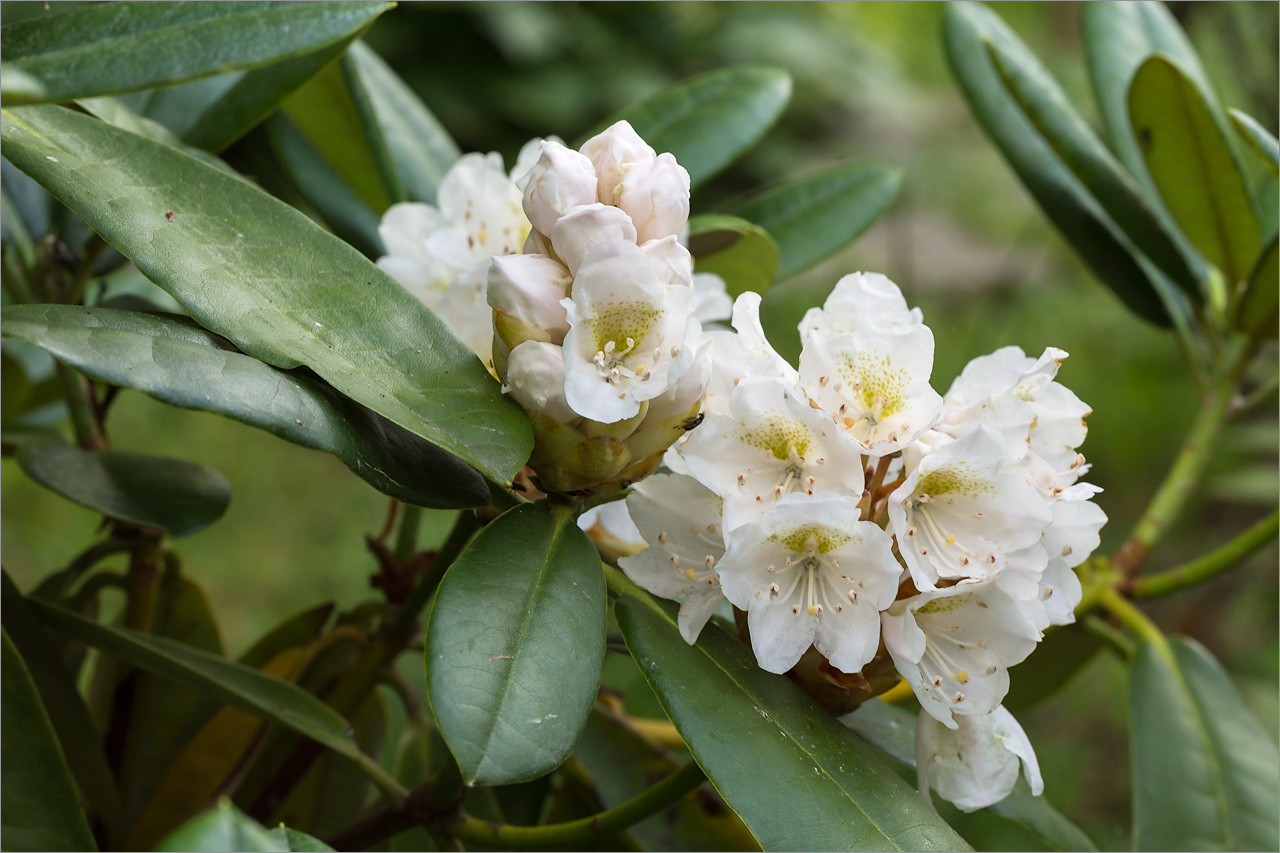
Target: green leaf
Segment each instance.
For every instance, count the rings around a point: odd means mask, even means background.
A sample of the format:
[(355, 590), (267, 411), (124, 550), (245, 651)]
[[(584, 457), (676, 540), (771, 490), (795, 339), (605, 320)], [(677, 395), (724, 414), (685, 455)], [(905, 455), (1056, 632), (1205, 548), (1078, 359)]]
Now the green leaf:
[(267, 833), (286, 851), (296, 851), (300, 853), (304, 851), (328, 851), (332, 852), (334, 848), (311, 836), (281, 824)]
[(39, 619), (56, 632), (97, 648), (125, 663), (204, 692), (233, 706), (256, 714), (309, 738), (357, 763), (373, 776), (382, 774), (376, 762), (361, 752), (350, 732), (350, 725), (338, 712), (318, 698), (285, 681), (168, 639), (96, 623), (61, 608), (32, 599), (27, 600)]
[(1049, 628), (1034, 654), (1019, 666), (1002, 705), (1015, 715), (1030, 709), (1054, 695), (1067, 685), (1076, 674), (1092, 661), (1102, 646), (1102, 641), (1097, 634), (1087, 630), (1079, 624)]
[(223, 335), (248, 354), (279, 367), (309, 366), (339, 391), (478, 468), (493, 479), (507, 483), (527, 458), (533, 442), (527, 418), (514, 402), (506, 399), (478, 359), (420, 302), (350, 246), (325, 233), (301, 213), (240, 180), (172, 149), (58, 107), (27, 107), (5, 112), (2, 124), (5, 156), (70, 206), (153, 280), (177, 298), (198, 323)]
[(249, 667), (262, 668), (279, 655), (291, 649), (308, 645), (317, 639), (333, 613), (335, 605), (330, 602), (307, 609), (286, 619), (261, 637), (239, 657), (238, 662)]
[(70, 501), (113, 518), (163, 530), (178, 538), (199, 532), (220, 518), (230, 502), (230, 487), (221, 474), (202, 465), (181, 460), (120, 451), (89, 452), (62, 442), (53, 441), (25, 446), (16, 454), (20, 467), (33, 480)]
[(359, 476), (384, 493), (411, 503), (435, 507), (463, 507), (488, 503), (489, 489), (482, 477), (459, 460), (336, 392), (307, 371), (282, 371), (236, 351), (228, 343), (184, 318), (78, 306), (6, 306), (1, 312), (4, 336), (34, 344), (93, 378), (142, 391), (168, 404), (221, 414), (272, 433), (288, 441), (335, 455)]
[(1035, 60), (999, 17), (979, 4), (967, 3), (948, 3), (944, 10), (944, 40), (949, 63), (973, 112), (1038, 204), (1092, 271), (1135, 313), (1161, 326), (1188, 315), (1186, 299), (1171, 282), (1143, 267), (1127, 237), (1041, 134), (1006, 87), (988, 49), (996, 46), (1005, 53), (1018, 52), (1033, 64)]
[(34, 77), (18, 68), (3, 63), (0, 67), (0, 103), (6, 106), (41, 102), (48, 98), (47, 92), (41, 82)]
[[(1093, 851), (1097, 848), (1085, 833), (1055, 809), (1044, 796), (1034, 796), (1021, 775), (1011, 793), (1003, 800), (991, 806), (987, 810), (1023, 827), (1051, 851)], [(845, 725), (899, 761), (915, 768), (915, 734), (918, 712), (915, 708), (895, 705), (874, 699), (863, 703), (855, 712), (841, 718)]]
[(181, 82), (244, 68), (254, 68), (309, 53), (353, 34), (394, 4), (388, 3), (338, 2), (312, 3), (272, 2), (166, 2), (156, 3), (125, 1), (33, 17), (0, 28), (0, 51), (6, 58), (6, 74), (19, 72), (23, 84), (18, 91), (26, 100), (63, 101), (96, 95), (121, 93)]
[(1083, 43), (1089, 76), (1109, 145), (1132, 176), (1142, 184), (1152, 198), (1156, 198), (1156, 189), (1148, 174), (1143, 156), (1129, 118), (1128, 94), (1135, 72), (1148, 56), (1159, 53), (1174, 60), (1200, 84), (1207, 95), (1212, 91), (1194, 48), (1165, 4), (1154, 0), (1100, 0), (1082, 5)]
[(1280, 270), (1277, 263), (1277, 239), (1274, 235), (1263, 251), (1250, 275), (1239, 310), (1239, 327), (1253, 336), (1276, 338), (1278, 329), (1278, 306), (1280, 299)]
[[(605, 808), (612, 808), (644, 792), (655, 782), (677, 771), (682, 765), (663, 750), (657, 749), (622, 721), (599, 710), (593, 710), (573, 753), (591, 776)], [(739, 817), (718, 799), (699, 790), (691, 792), (659, 812), (627, 829), (649, 850), (758, 850), (758, 845)]]
[(791, 78), (786, 72), (774, 68), (738, 66), (703, 74), (647, 98), (622, 111), (596, 128), (597, 132), (619, 120), (628, 120), (637, 133), (659, 153), (670, 152), (689, 173), (695, 187), (723, 169), (756, 143), (781, 115), (791, 95)]
[(1168, 209), (1193, 245), (1234, 285), (1246, 278), (1260, 247), (1259, 229), (1246, 183), (1222, 128), (1217, 124), (1196, 83), (1167, 58), (1158, 55), (1148, 58), (1136, 72), (1129, 93), (1130, 117), (1149, 172)]
[(1, 821), (5, 850), (96, 850), (97, 846), (85, 820), (64, 757), (36, 688), (24, 662), (14, 646), (6, 629), (2, 634), (2, 661), (0, 665), (0, 715), (5, 720), (0, 732)]
[(746, 291), (764, 292), (774, 280), (779, 258), (779, 249), (765, 229), (738, 217), (721, 214), (709, 214), (692, 217), (689, 221), (689, 248), (695, 259), (695, 270), (700, 273), (714, 273), (724, 279), (729, 295), (735, 297)]
[(124, 811), (119, 790), (105, 756), (102, 743), (71, 673), (59, 652), (59, 645), (30, 610), (8, 573), (0, 574), (3, 592), (0, 596), (0, 616), (5, 632), (27, 665), (67, 761), (67, 766), (87, 806), (105, 823), (109, 839), (118, 838)]
[(740, 815), (765, 850), (793, 849), (800, 839), (808, 850), (967, 850), (969, 846), (863, 742), (854, 737), (788, 679), (760, 670), (749, 649), (713, 625), (704, 629), (696, 646), (683, 641), (670, 610), (649, 600), (624, 594), (615, 602), (615, 614), (629, 648), (695, 758), (721, 796)]
[(1135, 652), (1130, 678), (1131, 726), (1134, 790), (1134, 844), (1136, 850), (1265, 850), (1280, 847), (1279, 815), (1280, 775), (1274, 760), (1276, 745), (1249, 713), (1227, 675), (1204, 648), (1192, 640), (1178, 638), (1160, 646), (1147, 641)]
[(324, 845), (309, 847), (290, 847), (288, 838), (267, 830), (234, 807), (229, 800), (223, 798), (215, 808), (193, 818), (171, 834), (157, 847), (156, 851), (263, 851), (267, 853), (295, 850), (331, 850)]
[(796, 275), (843, 249), (864, 232), (887, 210), (899, 191), (901, 180), (901, 171), (876, 165), (844, 164), (814, 172), (752, 195), (729, 206), (727, 211), (762, 226), (777, 241), (780, 257), (776, 278), (780, 280)]
[(567, 509), (542, 503), (513, 508), (489, 525), (464, 548), (441, 582), (427, 628), (426, 667), (429, 700), (438, 725), (468, 784), (501, 784), (531, 780), (557, 767), (569, 754), (585, 723), (598, 689), (605, 650), (605, 590), (600, 561), (594, 545), (577, 527)]
[(1280, 142), (1255, 119), (1239, 110), (1229, 109), (1228, 114), (1235, 129), (1246, 145), (1256, 153), (1273, 177), (1280, 177)]

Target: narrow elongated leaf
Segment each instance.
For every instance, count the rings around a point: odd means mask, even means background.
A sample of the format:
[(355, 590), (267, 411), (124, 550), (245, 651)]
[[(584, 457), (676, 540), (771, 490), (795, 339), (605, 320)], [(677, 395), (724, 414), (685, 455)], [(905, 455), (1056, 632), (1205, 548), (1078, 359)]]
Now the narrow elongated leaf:
[(78, 306), (32, 305), (3, 308), (3, 335), (38, 346), (95, 379), (139, 390), (173, 405), (221, 414), (270, 432), (293, 443), (331, 453), (378, 490), (409, 503), (437, 507), (474, 506), (488, 502), (489, 490), (482, 477), (461, 461), (393, 423), (346, 398), (306, 371), (282, 371), (236, 351), (230, 344), (184, 318)]
[(971, 849), (866, 744), (853, 736), (790, 681), (759, 669), (749, 649), (710, 624), (694, 647), (684, 643), (671, 612), (648, 599), (625, 594), (615, 602), (615, 614), (631, 652), (700, 766), (727, 803), (740, 815), (765, 850), (960, 850)]
[(1259, 229), (1246, 182), (1225, 135), (1206, 103), (1197, 84), (1169, 59), (1158, 55), (1146, 59), (1135, 74), (1129, 92), (1130, 118), (1149, 172), (1171, 214), (1195, 247), (1219, 269), (1231, 286), (1245, 279), (1253, 264), (1260, 245)]
[(5, 55), (6, 73), (17, 71), (27, 81), (21, 89), (25, 101), (60, 101), (96, 95), (120, 93), (181, 82), (243, 68), (253, 68), (315, 51), (359, 30), (394, 4), (388, 3), (340, 2), (308, 3), (274, 2), (138, 2), (125, 1), (33, 17), (0, 28), (0, 52)]
[(782, 280), (797, 274), (840, 251), (870, 227), (887, 209), (897, 195), (901, 182), (901, 172), (878, 165), (844, 164), (805, 175), (750, 196), (728, 207), (727, 211), (762, 226), (777, 241), (780, 257), (776, 279)]
[(72, 445), (54, 441), (24, 446), (17, 456), (19, 464), (27, 475), (40, 484), (73, 502), (111, 517), (166, 531), (176, 538), (201, 531), (222, 516), (230, 502), (230, 487), (220, 473), (201, 465), (181, 460), (120, 451), (88, 452)]
[(288, 853), (292, 851), (333, 851), (331, 847), (310, 836), (282, 825), (268, 831), (234, 807), (228, 799), (222, 799), (215, 808), (190, 820), (166, 838), (156, 850), (161, 851), (259, 851), (263, 853)]
[(1280, 776), (1274, 760), (1276, 745), (1247, 710), (1231, 681), (1208, 652), (1192, 640), (1174, 639), (1161, 647), (1147, 641), (1137, 650), (1132, 663), (1130, 687), (1134, 796), (1134, 845), (1137, 850), (1197, 849), (1202, 850), (1265, 850), (1280, 847)]
[(619, 120), (628, 120), (639, 135), (659, 153), (670, 152), (689, 173), (692, 185), (696, 186), (719, 172), (756, 143), (781, 115), (791, 95), (791, 79), (784, 71), (773, 68), (738, 66), (703, 74), (632, 105), (598, 127), (598, 131)]
[(441, 582), (427, 629), (426, 666), (429, 700), (440, 729), (468, 784), (502, 784), (533, 779), (555, 768), (568, 756), (584, 725), (599, 686), (605, 646), (605, 589), (597, 551), (566, 509), (549, 507), (545, 502), (512, 509), (486, 527), (455, 560)]
[[(1049, 849), (1060, 851), (1092, 851), (1098, 849), (1085, 833), (1055, 809), (1043, 795), (1035, 797), (1023, 778), (1019, 777), (1013, 790), (1005, 799), (989, 807), (989, 811), (1020, 825)], [(891, 704), (878, 700), (871, 700), (864, 703), (854, 712), (841, 718), (845, 725), (896, 759), (915, 768), (915, 736), (918, 708)]]
[(1280, 267), (1277, 262), (1277, 239), (1275, 235), (1264, 249), (1250, 276), (1239, 310), (1239, 325), (1241, 329), (1255, 336), (1275, 338), (1277, 334), (1278, 308), (1280, 301)]
[(1248, 147), (1257, 154), (1273, 177), (1280, 177), (1280, 142), (1255, 119), (1240, 110), (1229, 109), (1228, 113), (1231, 121), (1238, 134)]
[(1155, 197), (1156, 190), (1147, 172), (1143, 156), (1129, 118), (1128, 92), (1137, 68), (1151, 55), (1160, 53), (1174, 60), (1198, 82), (1206, 93), (1212, 91), (1194, 48), (1164, 3), (1153, 0), (1100, 0), (1082, 5), (1083, 44), (1090, 81), (1109, 145), (1130, 173)]
[(96, 850), (97, 846), (84, 818), (63, 754), (30, 674), (5, 630), (1, 634), (3, 659), (0, 663), (0, 714), (5, 719), (0, 734), (0, 768), (2, 799), (0, 814), (5, 849), (17, 851), (60, 850)]
[(338, 712), (318, 698), (289, 683), (258, 671), (170, 640), (93, 622), (64, 609), (32, 599), (27, 600), (39, 619), (55, 631), (99, 649), (125, 663), (205, 692), (235, 707), (260, 715), (339, 753), (372, 772), (377, 772), (375, 762), (361, 752), (350, 732), (350, 725)]
[(102, 744), (72, 675), (58, 651), (58, 644), (30, 610), (6, 571), (0, 576), (3, 592), (0, 596), (0, 616), (5, 632), (26, 664), (67, 761), (67, 766), (86, 804), (103, 821), (113, 839), (119, 831), (123, 808), (118, 787), (106, 759)]
[(778, 247), (769, 234), (759, 226), (740, 218), (723, 214), (709, 214), (692, 217), (689, 221), (689, 248), (695, 259), (695, 271), (713, 273), (724, 279), (729, 295), (735, 297), (746, 291), (764, 292), (774, 280), (779, 258)]
[(1045, 213), (1090, 268), (1133, 312), (1153, 323), (1168, 326), (1173, 318), (1188, 314), (1186, 299), (1172, 283), (1144, 269), (1127, 237), (1041, 135), (1007, 89), (989, 53), (989, 44), (1029, 54), (1026, 49), (995, 13), (975, 3), (949, 3), (944, 10), (944, 40), (949, 63), (975, 116)]
[(508, 399), (478, 360), (427, 308), (354, 249), (322, 231), (304, 215), (238, 179), (174, 150), (58, 107), (25, 107), (3, 114), (4, 155), (71, 207), (154, 281), (174, 295), (200, 324), (227, 337), (243, 351), (279, 367), (309, 366), (337, 390), (457, 456), (496, 480), (508, 482), (527, 457), (533, 441), (526, 416)]

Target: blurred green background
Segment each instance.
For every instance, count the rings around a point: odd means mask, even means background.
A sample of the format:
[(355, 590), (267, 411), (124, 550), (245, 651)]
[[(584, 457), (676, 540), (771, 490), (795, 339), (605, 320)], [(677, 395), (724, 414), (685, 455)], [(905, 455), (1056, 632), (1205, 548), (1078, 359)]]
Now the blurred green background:
[[(1094, 408), (1084, 451), (1094, 466), (1088, 479), (1106, 490), (1097, 500), (1112, 520), (1102, 535), (1106, 552), (1120, 543), (1178, 447), (1197, 400), (1172, 338), (1134, 318), (1087, 272), (1050, 228), (971, 117), (946, 68), (940, 45), (940, 6), (930, 3), (404, 4), (381, 17), (366, 38), (420, 95), (465, 150), (499, 150), (509, 162), (528, 137), (553, 134), (570, 141), (626, 104), (700, 71), (748, 61), (786, 68), (796, 85), (784, 118), (757, 148), (694, 195), (695, 213), (768, 183), (842, 161), (874, 161), (903, 169), (903, 191), (888, 215), (848, 251), (781, 287), (773, 298), (808, 293), (816, 303), (841, 275), (859, 269), (885, 272), (923, 309), (938, 342), (933, 385), (943, 392), (968, 359), (1012, 343), (1035, 355), (1050, 344), (1072, 353), (1058, 377)], [(367, 580), (374, 567), (362, 537), (381, 528), (388, 502), (330, 457), (301, 449), (217, 416), (169, 408), (133, 392), (123, 392), (108, 424), (115, 447), (193, 459), (224, 472), (234, 489), (230, 511), (217, 525), (178, 544), (188, 573), (208, 590), (232, 655), (284, 616), (325, 600), (350, 605), (372, 595)], [(1128, 846), (1127, 690), (1122, 666), (1104, 654), (1057, 696), (1022, 717), (1047, 781), (1046, 796), (1106, 850)], [(1279, 715), (1277, 549), (1272, 545), (1242, 568), (1201, 589), (1159, 602), (1150, 609), (1164, 628), (1198, 638), (1224, 662), (1251, 708), (1274, 736)], [(1277, 503), (1277, 425), (1274, 399), (1224, 432), (1205, 491), (1153, 556), (1151, 568), (1166, 568), (1232, 536)], [(1277, 124), (1277, 3), (1176, 3), (1174, 7), (1226, 105), (1243, 108), (1274, 132)], [(93, 540), (100, 519), (36, 487), (7, 458), (1, 465), (3, 564), (24, 589), (61, 566)], [(1081, 53), (1078, 4), (1001, 3), (997, 9), (1051, 68), (1087, 117), (1095, 119)], [(989, 849), (1021, 849), (1032, 842), (1004, 820), (968, 818), (965, 833)], [(777, 320), (769, 332), (780, 349), (795, 348), (794, 327)], [(431, 531), (442, 537), (451, 516), (432, 514)]]

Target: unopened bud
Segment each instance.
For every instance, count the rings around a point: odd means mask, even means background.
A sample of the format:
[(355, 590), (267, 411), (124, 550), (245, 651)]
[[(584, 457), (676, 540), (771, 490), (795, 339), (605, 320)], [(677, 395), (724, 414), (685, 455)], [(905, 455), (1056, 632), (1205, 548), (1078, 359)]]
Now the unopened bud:
[(638, 165), (648, 164), (657, 158), (656, 152), (635, 131), (627, 121), (623, 120), (612, 125), (604, 131), (588, 140), (580, 149), (582, 154), (590, 159), (598, 177), (598, 200), (608, 205), (617, 205), (622, 183), (627, 174)]
[(671, 153), (663, 153), (650, 163), (637, 164), (623, 179), (617, 204), (630, 215), (637, 231), (639, 242), (678, 235), (686, 225), (689, 213), (690, 179), (687, 171), (679, 165)]
[(540, 158), (527, 175), (523, 200), (524, 210), (534, 229), (548, 235), (558, 219), (574, 207), (594, 203), (597, 195), (597, 181), (594, 168), (587, 157), (554, 141), (544, 141)]

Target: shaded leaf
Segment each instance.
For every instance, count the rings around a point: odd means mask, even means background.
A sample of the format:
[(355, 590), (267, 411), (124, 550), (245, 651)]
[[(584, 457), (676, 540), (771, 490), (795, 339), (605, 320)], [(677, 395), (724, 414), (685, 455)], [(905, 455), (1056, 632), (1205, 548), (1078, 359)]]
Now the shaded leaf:
[(1239, 110), (1229, 108), (1228, 113), (1232, 123), (1238, 134), (1248, 147), (1256, 153), (1273, 177), (1280, 177), (1280, 141), (1252, 117)]
[(541, 503), (515, 507), (487, 526), (462, 551), (441, 582), (427, 628), (426, 667), (429, 700), (441, 732), (468, 783), (501, 784), (535, 779), (559, 765), (569, 754), (582, 729), (598, 689), (605, 648), (605, 590), (598, 553), (566, 508)]
[(305, 646), (317, 639), (333, 613), (335, 605), (331, 602), (310, 608), (286, 619), (261, 637), (239, 657), (238, 661), (243, 665), (258, 668), (264, 667), (270, 661), (285, 652), (300, 646)]
[(1149, 274), (1133, 251), (1128, 238), (1045, 140), (1008, 90), (988, 50), (994, 45), (1006, 52), (1017, 52), (1034, 64), (1034, 58), (997, 15), (976, 3), (949, 3), (944, 10), (944, 41), (950, 66), (978, 120), (1045, 213), (1099, 279), (1111, 289), (1135, 314), (1162, 326), (1189, 314), (1185, 298), (1174, 285), (1153, 271)]
[(1197, 849), (1202, 850), (1264, 850), (1280, 847), (1280, 773), (1274, 759), (1277, 747), (1247, 710), (1233, 684), (1212, 656), (1194, 640), (1177, 638), (1160, 645), (1145, 641), (1134, 655), (1130, 679), (1130, 729), (1132, 741), (1134, 792), (1133, 808), (1134, 844), (1137, 850)]
[(89, 452), (69, 444), (54, 441), (24, 446), (16, 456), (22, 470), (34, 481), (75, 503), (113, 518), (163, 530), (178, 538), (198, 532), (219, 519), (230, 502), (230, 487), (219, 473), (202, 465), (180, 460), (112, 450)]
[(223, 798), (215, 808), (193, 818), (169, 836), (155, 850), (160, 851), (264, 851), (268, 853), (298, 849), (328, 850), (326, 846), (290, 848), (288, 838), (278, 833), (268, 831), (234, 807), (229, 800)]
[(282, 849), (286, 851), (296, 851), (300, 853), (304, 851), (333, 851), (333, 848), (316, 838), (282, 824), (270, 830), (268, 834), (278, 843), (282, 845)]
[(735, 297), (746, 291), (764, 292), (774, 280), (778, 264), (779, 250), (770, 235), (761, 227), (738, 217), (721, 214), (708, 214), (693, 217), (688, 221), (690, 250), (695, 259), (695, 271), (701, 273), (714, 273), (724, 280), (730, 296)]
[(799, 177), (752, 195), (729, 206), (727, 211), (756, 223), (765, 229), (777, 242), (780, 258), (776, 279), (785, 279), (802, 272), (846, 247), (883, 215), (898, 193), (902, 172), (877, 165), (843, 164)]
[(237, 69), (258, 67), (314, 51), (354, 33), (393, 5), (389, 3), (337, 2), (313, 3), (267, 2), (220, 3), (216, 2), (151, 3), (124, 1), (35, 16), (0, 28), (0, 52), (5, 55), (6, 74), (17, 73), (23, 84), (17, 91), (25, 101), (62, 101), (95, 95), (120, 93), (181, 82)]
[(2, 634), (2, 661), (0, 665), (0, 713), (5, 723), (0, 729), (0, 793), (0, 821), (6, 850), (96, 850), (97, 846), (85, 821), (64, 757), (31, 676), (5, 630)]
[(1045, 634), (1034, 655), (1019, 665), (1003, 703), (1008, 710), (1016, 715), (1035, 706), (1054, 695), (1070, 683), (1073, 677), (1093, 660), (1104, 644), (1099, 636), (1078, 624), (1052, 627)]
[(670, 152), (689, 173), (692, 185), (696, 186), (719, 172), (757, 142), (781, 115), (791, 95), (791, 79), (785, 71), (764, 67), (736, 66), (700, 75), (649, 97), (625, 109), (597, 128), (596, 132), (619, 120), (628, 120), (640, 136), (659, 153)]
[(35, 305), (5, 307), (2, 312), (4, 336), (34, 344), (93, 378), (142, 391), (168, 404), (221, 414), (269, 432), (295, 444), (327, 452), (339, 458), (349, 469), (384, 493), (415, 504), (438, 507), (472, 506), (489, 502), (489, 488), (481, 476), (458, 459), (338, 393), (306, 370), (282, 371), (236, 351), (229, 343), (185, 318), (79, 306)]
[(1278, 326), (1278, 303), (1280, 299), (1280, 271), (1277, 264), (1277, 239), (1274, 235), (1263, 251), (1250, 275), (1239, 310), (1239, 327), (1254, 336), (1276, 338)]
[(6, 157), (71, 206), (153, 280), (174, 295), (200, 324), (226, 336), (243, 351), (279, 367), (309, 366), (341, 392), (466, 461), (494, 479), (507, 483), (527, 458), (532, 443), (529, 422), (517, 405), (506, 399), (478, 359), (425, 306), (355, 250), (319, 229), (304, 215), (242, 181), (172, 149), (58, 107), (27, 107), (5, 112), (2, 126)]
[(1224, 275), (1229, 285), (1245, 280), (1260, 248), (1259, 228), (1246, 182), (1225, 136), (1225, 129), (1217, 124), (1196, 83), (1167, 58), (1158, 55), (1148, 58), (1136, 72), (1129, 93), (1130, 118), (1149, 172), (1168, 209), (1193, 245)]
[(790, 681), (759, 669), (749, 649), (712, 625), (705, 628), (697, 644), (689, 647), (680, 636), (671, 611), (638, 594), (620, 596), (614, 611), (629, 648), (695, 758), (721, 796), (741, 816), (764, 849), (851, 850), (965, 850), (969, 846), (863, 742), (853, 736)]

